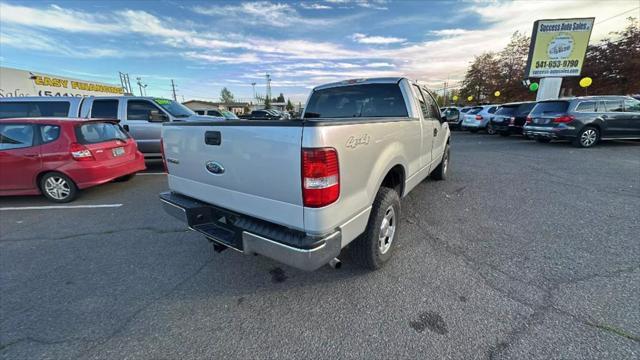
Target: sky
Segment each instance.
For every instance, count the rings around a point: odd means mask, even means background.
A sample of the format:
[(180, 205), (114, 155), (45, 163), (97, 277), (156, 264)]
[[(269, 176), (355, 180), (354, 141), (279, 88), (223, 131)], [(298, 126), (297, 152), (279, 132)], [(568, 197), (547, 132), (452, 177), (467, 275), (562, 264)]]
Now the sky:
[(418, 80), (437, 91), (446, 80), (453, 88), (461, 82), (469, 62), (485, 51), (498, 51), (504, 47), (515, 30), (530, 34), (534, 20), (555, 18), (596, 17), (591, 43), (625, 27), (625, 17), (640, 17), (640, 0), (457, 1), (329, 0), (291, 1), (175, 1), (171, 0), (85, 1), (0, 1), (0, 65), (88, 80), (119, 84), (118, 72), (128, 73), (137, 93), (136, 78), (141, 77), (149, 95), (171, 97), (170, 79), (175, 80), (179, 100), (199, 99), (217, 101), (222, 87), (228, 87), (237, 99), (250, 100), (253, 96), (252, 82), (258, 94), (265, 94), (265, 73), (271, 74), (273, 95), (281, 93), (295, 102), (304, 102), (312, 88), (320, 84), (354, 78), (394, 76), (404, 76)]

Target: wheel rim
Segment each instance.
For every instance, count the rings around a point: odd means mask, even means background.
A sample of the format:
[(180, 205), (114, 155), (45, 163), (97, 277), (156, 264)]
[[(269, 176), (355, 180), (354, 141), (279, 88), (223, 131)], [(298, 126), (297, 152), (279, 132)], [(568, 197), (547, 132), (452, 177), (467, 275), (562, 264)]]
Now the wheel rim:
[(587, 147), (592, 145), (596, 142), (597, 136), (597, 132), (593, 129), (586, 129), (582, 134), (580, 140), (583, 146)]
[(384, 254), (388, 252), (391, 246), (395, 234), (396, 228), (395, 211), (392, 205), (386, 211), (380, 227), (379, 239), (378, 244), (380, 253)]
[(45, 182), (45, 190), (48, 195), (57, 200), (62, 200), (68, 197), (71, 193), (71, 189), (67, 181), (63, 178), (56, 176), (50, 176)]
[(495, 132), (492, 126), (490, 124), (487, 128), (487, 133), (491, 135), (495, 134)]

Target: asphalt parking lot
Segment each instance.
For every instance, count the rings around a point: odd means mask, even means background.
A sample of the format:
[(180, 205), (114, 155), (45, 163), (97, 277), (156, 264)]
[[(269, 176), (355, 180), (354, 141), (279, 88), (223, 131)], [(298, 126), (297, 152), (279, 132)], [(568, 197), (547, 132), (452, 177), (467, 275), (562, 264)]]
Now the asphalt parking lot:
[(87, 208), (17, 209), (52, 205), (39, 197), (0, 198), (0, 355), (6, 359), (69, 359), (312, 358), (511, 359), (586, 358), (637, 359), (640, 355), (640, 223), (640, 142), (608, 142), (591, 149), (576, 149), (565, 143), (540, 144), (517, 137), (504, 138), (455, 132), (453, 139), (451, 171), (447, 182), (425, 181), (403, 200), (403, 226), (394, 258), (387, 267), (374, 273), (358, 269), (345, 254), (340, 271), (325, 267), (313, 273), (302, 272), (262, 257), (245, 256), (229, 250), (217, 255), (202, 236), (185, 230), (183, 224), (164, 214), (156, 195), (167, 187), (158, 162), (128, 183), (114, 183), (85, 191), (73, 205)]

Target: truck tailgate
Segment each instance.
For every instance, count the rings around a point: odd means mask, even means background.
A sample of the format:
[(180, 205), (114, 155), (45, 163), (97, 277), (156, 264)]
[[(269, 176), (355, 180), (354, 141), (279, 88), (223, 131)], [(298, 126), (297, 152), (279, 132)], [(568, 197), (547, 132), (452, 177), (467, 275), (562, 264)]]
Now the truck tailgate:
[(299, 230), (304, 229), (301, 181), (301, 147), (303, 126), (299, 125), (285, 126), (277, 124), (249, 124), (211, 123), (179, 123), (165, 124), (162, 135), (166, 160), (169, 173), (168, 177), (169, 187), (172, 191), (224, 208)]

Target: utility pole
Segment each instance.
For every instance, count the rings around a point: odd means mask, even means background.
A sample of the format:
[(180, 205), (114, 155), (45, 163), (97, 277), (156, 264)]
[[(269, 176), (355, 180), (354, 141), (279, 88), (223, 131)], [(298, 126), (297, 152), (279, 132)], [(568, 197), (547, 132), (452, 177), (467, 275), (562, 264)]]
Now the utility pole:
[(171, 78), (171, 82), (173, 97), (174, 101), (177, 101), (175, 86), (174, 80), (172, 79)]
[(257, 100), (257, 97), (255, 88), (256, 82), (253, 82), (251, 83), (253, 91), (253, 96), (254, 100), (258, 101)]
[(137, 80), (137, 84), (139, 87), (140, 96), (145, 96), (143, 92), (143, 88), (146, 88), (146, 84), (143, 84), (141, 80), (142, 80), (141, 77), (137, 77), (136, 80)]
[(447, 106), (447, 85), (448, 85), (446, 81), (444, 82), (443, 99), (443, 106)]
[(266, 78), (266, 88), (267, 96), (270, 100), (271, 98), (271, 79), (270, 74), (267, 73), (265, 76)]

